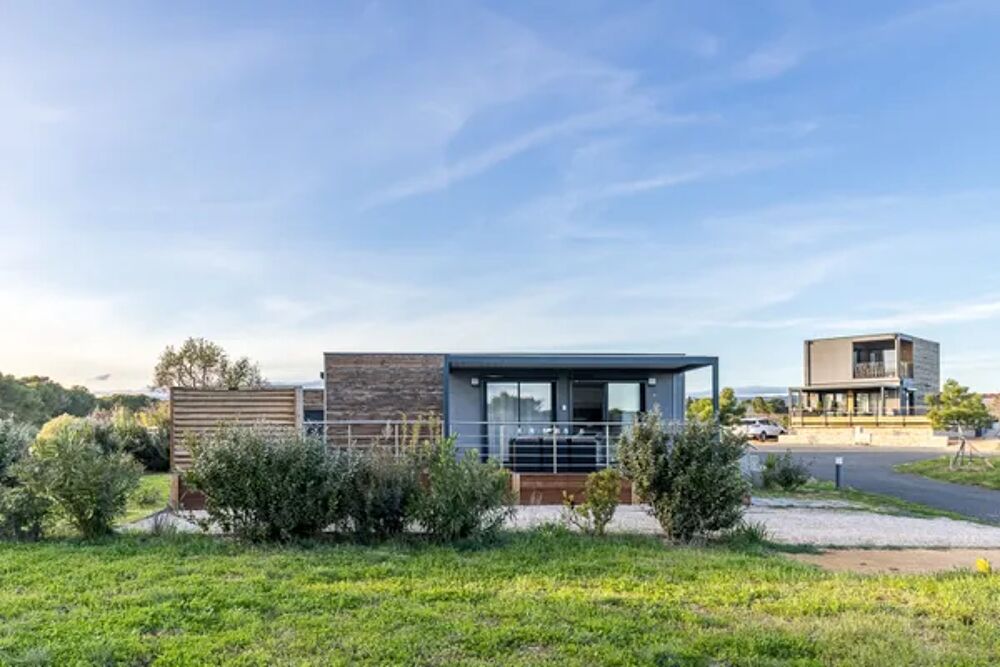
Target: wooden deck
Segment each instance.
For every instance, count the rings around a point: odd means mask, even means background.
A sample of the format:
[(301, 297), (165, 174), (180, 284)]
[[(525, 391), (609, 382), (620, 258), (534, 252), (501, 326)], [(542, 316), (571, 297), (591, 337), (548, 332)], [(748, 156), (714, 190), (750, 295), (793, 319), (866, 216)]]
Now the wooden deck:
[[(577, 473), (513, 473), (512, 478), (512, 487), (518, 493), (520, 505), (562, 505), (564, 492), (574, 497), (575, 502), (582, 502), (586, 499), (583, 491), (587, 474)], [(624, 504), (633, 504), (633, 493), (631, 481), (623, 479), (619, 497), (619, 501)]]

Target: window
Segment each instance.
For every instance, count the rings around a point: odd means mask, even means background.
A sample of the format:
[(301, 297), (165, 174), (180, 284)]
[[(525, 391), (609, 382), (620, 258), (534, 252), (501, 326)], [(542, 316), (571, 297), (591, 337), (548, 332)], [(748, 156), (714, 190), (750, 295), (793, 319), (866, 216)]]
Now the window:
[(608, 421), (630, 424), (635, 422), (641, 410), (641, 385), (637, 382), (608, 382), (607, 387), (607, 409)]
[(322, 423), (325, 418), (324, 410), (320, 409), (319, 410), (307, 409), (303, 411), (303, 421), (306, 426), (305, 431), (307, 435), (314, 436), (322, 436), (324, 431), (324, 426)]
[(488, 441), (489, 455), (506, 459), (510, 439), (517, 435), (528, 434), (542, 434), (546, 429), (546, 424), (553, 421), (553, 384), (549, 382), (486, 382), (486, 418), (489, 423), (488, 432)]

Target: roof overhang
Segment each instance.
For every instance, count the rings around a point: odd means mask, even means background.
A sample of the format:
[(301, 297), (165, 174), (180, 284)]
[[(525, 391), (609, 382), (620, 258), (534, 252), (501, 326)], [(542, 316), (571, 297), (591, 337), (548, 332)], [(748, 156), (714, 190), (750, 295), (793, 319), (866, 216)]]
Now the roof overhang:
[(899, 388), (904, 383), (898, 379), (887, 379), (885, 380), (878, 380), (840, 384), (801, 386), (788, 387), (790, 391), (816, 392), (827, 391), (845, 391), (859, 389)]
[(449, 367), (459, 369), (553, 369), (576, 370), (655, 370), (684, 372), (718, 365), (718, 358), (710, 356), (690, 356), (682, 354), (583, 354), (555, 353), (553, 354), (449, 354), (446, 359)]

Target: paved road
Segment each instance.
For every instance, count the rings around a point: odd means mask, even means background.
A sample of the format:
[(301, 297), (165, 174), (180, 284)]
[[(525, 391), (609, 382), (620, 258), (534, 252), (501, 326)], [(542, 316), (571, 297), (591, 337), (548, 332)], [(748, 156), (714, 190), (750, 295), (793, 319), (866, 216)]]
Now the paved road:
[(784, 447), (769, 444), (757, 446), (761, 454), (789, 449), (808, 465), (813, 475), (818, 479), (833, 480), (835, 475), (834, 456), (844, 457), (843, 483), (859, 490), (883, 494), (994, 523), (1000, 523), (1000, 491), (936, 481), (920, 476), (896, 473), (892, 468), (899, 463), (942, 456), (943, 450), (860, 447), (824, 447), (820, 446)]

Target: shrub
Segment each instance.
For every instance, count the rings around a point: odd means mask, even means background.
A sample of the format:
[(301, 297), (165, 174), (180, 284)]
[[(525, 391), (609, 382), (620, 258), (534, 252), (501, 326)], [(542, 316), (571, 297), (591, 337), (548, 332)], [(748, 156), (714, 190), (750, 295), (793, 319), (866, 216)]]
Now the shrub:
[(345, 514), (356, 537), (362, 540), (381, 539), (401, 534), (413, 518), (419, 493), (419, 468), (411, 457), (395, 458), (381, 449), (371, 451), (342, 453), (336, 456), (337, 466), (342, 475), (345, 505)]
[(752, 522), (742, 521), (721, 536), (721, 542), (732, 549), (747, 551), (760, 551), (768, 548), (771, 538), (771, 533), (764, 522)]
[(481, 461), (477, 451), (467, 451), (459, 457), (453, 437), (428, 445), (424, 456), (426, 478), (416, 503), (415, 516), (429, 535), (440, 540), (480, 539), (492, 537), (514, 513), (514, 497), (510, 487), (510, 474), (494, 460)]
[(192, 463), (184, 481), (204, 493), (206, 498), (205, 508), (210, 518), (224, 530), (249, 540), (284, 540), (315, 535), (336, 520), (340, 505), (339, 478), (323, 441), (286, 431), (269, 430), (257, 427), (228, 427), (219, 429), (205, 438), (191, 443)]
[(78, 417), (67, 414), (63, 414), (53, 418), (44, 424), (38, 433), (36, 440), (42, 442), (58, 437), (62, 437), (68, 433), (73, 434), (66, 437), (75, 437), (91, 441), (97, 445), (102, 452), (109, 453), (119, 450), (119, 446), (110, 423), (106, 420)]
[(114, 520), (125, 512), (128, 496), (138, 485), (143, 469), (127, 454), (107, 450), (96, 440), (92, 426), (83, 420), (76, 420), (45, 432), (44, 437), (40, 434), (27, 456), (17, 465), (17, 477), (31, 493), (51, 501), (54, 507), (85, 537), (89, 538), (109, 534), (112, 530)]
[(169, 448), (167, 431), (160, 428), (151, 428), (144, 425), (138, 415), (123, 407), (119, 407), (110, 415), (110, 425), (112, 436), (121, 450), (129, 453), (149, 471), (162, 472), (169, 470)]
[(766, 488), (773, 488), (778, 487), (786, 491), (792, 491), (802, 486), (809, 480), (810, 476), (807, 466), (795, 459), (790, 451), (786, 451), (786, 453), (780, 456), (770, 452), (766, 458), (761, 473), (762, 485)]
[(573, 496), (564, 494), (564, 515), (567, 521), (588, 534), (600, 536), (604, 535), (606, 527), (613, 517), (619, 502), (622, 476), (616, 469), (608, 468), (603, 470), (589, 474), (586, 480), (584, 491), (587, 499), (582, 504), (574, 504)]
[(34, 493), (24, 486), (0, 486), (0, 538), (9, 539), (35, 541), (41, 538), (43, 533), (43, 528), (52, 503), (47, 499)]
[(619, 454), (625, 472), (633, 481), (640, 496), (651, 505), (653, 513), (669, 537), (681, 540), (687, 540), (737, 525), (742, 516), (742, 503), (747, 490), (747, 483), (741, 474), (739, 462), (747, 447), (746, 437), (711, 423), (691, 422), (671, 433), (665, 431), (659, 411), (653, 411), (637, 426), (622, 436), (619, 443)]
[(19, 423), (11, 419), (0, 419), (0, 485), (13, 482), (10, 471), (11, 467), (26, 454), (35, 437), (35, 428), (26, 424)]

